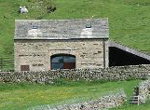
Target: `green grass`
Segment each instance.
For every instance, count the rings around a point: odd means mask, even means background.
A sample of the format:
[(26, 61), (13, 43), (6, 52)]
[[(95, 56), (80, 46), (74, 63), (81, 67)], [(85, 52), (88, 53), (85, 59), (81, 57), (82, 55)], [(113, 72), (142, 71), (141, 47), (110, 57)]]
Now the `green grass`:
[(128, 97), (131, 96), (133, 89), (133, 87), (137, 85), (139, 81), (135, 80), (131, 81), (127, 81), (109, 82), (105, 83), (91, 82), (82, 82), (84, 81), (79, 82), (61, 81), (58, 82), (54, 85), (48, 85), (28, 84), (0, 84), (0, 110), (23, 110), (31, 107), (35, 107), (37, 106), (50, 104), (50, 105), (66, 103), (70, 102), (74, 103), (78, 102), (92, 98), (94, 99), (108, 94), (111, 93), (118, 91), (118, 90), (123, 88), (125, 91)]
[[(13, 40), (15, 25), (15, 19), (55, 19), (90, 18), (105, 18), (109, 18), (109, 23), (110, 39), (139, 50), (150, 53), (150, 41), (149, 37), (150, 33), (150, 27), (149, 29), (150, 23), (150, 0), (54, 0), (55, 6), (56, 4), (57, 10), (53, 13), (49, 14), (40, 9), (40, 11), (37, 10), (36, 5), (34, 5), (34, 8), (31, 8), (31, 4), (25, 0), (0, 0), (0, 57), (8, 57), (13, 60)], [(72, 100), (77, 99), (81, 97), (83, 98), (94, 97), (100, 96), (108, 93), (108, 91), (114, 91), (119, 88), (123, 87), (128, 95), (131, 95), (133, 86), (137, 85), (137, 81), (129, 81), (125, 82), (115, 82), (99, 84), (100, 83), (86, 84), (69, 84), (67, 83), (61, 86), (42, 85), (30, 84), (0, 84), (0, 110), (21, 110), (33, 106), (47, 104), (52, 104), (61, 102), (65, 100)], [(149, 110), (146, 108), (150, 108), (149, 104), (138, 106), (131, 106), (127, 104), (117, 110)], [(18, 9), (20, 5), (25, 5), (29, 7), (29, 14), (18, 14)]]
[[(57, 10), (53, 13), (48, 14), (43, 10), (39, 8), (40, 9), (38, 9), (36, 4), (31, 3), (26, 0), (0, 0), (0, 53), (0, 57), (9, 57), (13, 59), (13, 40), (14, 32), (15, 24), (14, 26), (15, 19), (60, 19), (81, 18), (94, 18), (108, 18), (109, 20), (110, 39), (121, 43), (129, 46), (138, 50), (150, 53), (150, 38), (149, 40), (150, 30), (149, 26), (150, 24), (150, 12), (149, 14), (150, 6), (150, 0), (53, 0), (53, 1), (57, 8)], [(24, 5), (28, 6), (29, 10), (29, 14), (18, 14), (18, 9), (20, 5)]]

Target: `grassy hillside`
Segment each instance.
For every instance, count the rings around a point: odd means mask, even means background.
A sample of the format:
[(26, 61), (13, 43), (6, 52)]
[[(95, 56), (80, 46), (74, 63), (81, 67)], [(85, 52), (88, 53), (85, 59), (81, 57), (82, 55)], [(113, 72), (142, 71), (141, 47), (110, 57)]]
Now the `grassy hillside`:
[[(137, 85), (139, 81), (135, 80), (131, 81), (109, 82), (105, 83), (87, 82), (73, 82), (61, 80), (60, 81), (55, 84), (57, 85), (49, 85), (29, 84), (0, 84), (0, 110), (25, 110), (28, 108), (44, 105), (50, 105), (71, 103), (73, 104), (89, 99), (93, 98), (95, 99), (100, 97), (104, 95), (109, 95), (107, 94), (112, 93), (118, 91), (118, 89), (124, 89), (128, 97), (132, 95), (133, 87)], [(129, 107), (132, 105), (127, 104), (126, 106), (128, 105)], [(140, 109), (143, 110), (149, 110), (147, 109)], [(130, 110), (132, 109), (127, 109)]]
[[(13, 47), (14, 25), (14, 20), (17, 19), (61, 19), (66, 18), (64, 19), (75, 18), (93, 18), (105, 18), (109, 18), (110, 39), (113, 40), (120, 42), (133, 48), (135, 48), (141, 51), (150, 52), (150, 38), (149, 40), (150, 34), (150, 30), (149, 25), (150, 27), (150, 0), (53, 0), (53, 3), (56, 5), (57, 9), (55, 12), (49, 14), (44, 11), (35, 3), (27, 2), (32, 0), (0, 0), (0, 57), (12, 57), (13, 55)], [(24, 5), (28, 6), (29, 12), (28, 14), (18, 14), (18, 9), (20, 5)]]
[(137, 85), (139, 81), (135, 80), (129, 81), (109, 82), (104, 83), (92, 82), (82, 82), (84, 81), (79, 82), (75, 82), (62, 80), (58, 80), (55, 85), (49, 85), (29, 84), (25, 83), (19, 84), (0, 84), (0, 110), (26, 110), (29, 108), (35, 108), (38, 106), (44, 107), (44, 105), (50, 105), (55, 106), (53, 105), (73, 104), (91, 99), (95, 99), (105, 95), (107, 95), (111, 93), (114, 93), (120, 89), (124, 89), (127, 96), (128, 101), (124, 105), (117, 108), (113, 108), (109, 110), (149, 110), (150, 106), (150, 102), (149, 100), (146, 104), (138, 105), (133, 105), (129, 104), (129, 99), (133, 92), (133, 88)]

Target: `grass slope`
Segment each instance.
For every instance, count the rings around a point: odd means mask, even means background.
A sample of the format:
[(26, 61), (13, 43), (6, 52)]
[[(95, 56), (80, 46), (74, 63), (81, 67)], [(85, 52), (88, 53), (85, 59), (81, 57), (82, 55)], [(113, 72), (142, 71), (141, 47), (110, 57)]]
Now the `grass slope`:
[(128, 97), (131, 96), (133, 89), (133, 87), (137, 85), (139, 81), (135, 80), (133, 81), (129, 81), (111, 82), (104, 83), (92, 82), (76, 82), (60, 81), (55, 84), (57, 85), (47, 85), (27, 84), (0, 84), (0, 110), (23, 110), (28, 108), (38, 106), (40, 105), (53, 104), (51, 105), (56, 104), (72, 102), (78, 102), (82, 101), (86, 99), (93, 98), (99, 98), (99, 97), (118, 90), (118, 89), (123, 88), (125, 91)]
[[(93, 18), (109, 18), (110, 39), (113, 40), (120, 42), (123, 44), (130, 46), (137, 49), (141, 51), (150, 52), (150, 45), (149, 47), (150, 41), (149, 37), (150, 33), (150, 27), (149, 29), (150, 23), (150, 0), (53, 0), (57, 8), (57, 10), (53, 13), (48, 14), (41, 9), (37, 7), (37, 4), (32, 4), (28, 1), (30, 0), (0, 0), (0, 57), (8, 57), (13, 58), (13, 47), (14, 25), (14, 20), (17, 19), (57, 19), (84, 18), (91, 18), (93, 15)], [(28, 6), (29, 10), (29, 14), (23, 14), (21, 15), (17, 12), (20, 5), (24, 5)]]

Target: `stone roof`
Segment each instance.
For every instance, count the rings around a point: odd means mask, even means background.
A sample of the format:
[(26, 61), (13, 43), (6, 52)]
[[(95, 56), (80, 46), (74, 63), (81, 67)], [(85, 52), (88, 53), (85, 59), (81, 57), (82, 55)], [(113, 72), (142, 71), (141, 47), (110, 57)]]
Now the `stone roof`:
[(60, 20), (62, 19), (58, 19), (54, 20), (16, 20), (15, 23), (15, 34), (14, 39), (71, 39), (88, 38), (108, 38), (109, 34), (108, 29), (108, 19), (66, 19)]

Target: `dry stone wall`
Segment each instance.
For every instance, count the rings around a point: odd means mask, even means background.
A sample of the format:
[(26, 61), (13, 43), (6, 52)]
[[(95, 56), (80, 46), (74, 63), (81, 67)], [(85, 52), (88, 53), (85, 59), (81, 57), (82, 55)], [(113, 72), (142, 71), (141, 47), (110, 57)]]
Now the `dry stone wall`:
[(146, 80), (146, 81), (139, 83), (139, 97), (140, 103), (145, 103), (146, 102), (149, 97), (150, 99), (150, 80)]
[(123, 80), (140, 79), (147, 79), (150, 73), (150, 65), (133, 65), (129, 66), (124, 66), (107, 68), (93, 69), (86, 69), (68, 70), (62, 70), (37, 72), (0, 72), (0, 82), (23, 82), (40, 83), (51, 84), (56, 79), (61, 79), (59, 78), (67, 79), (75, 81), (79, 80), (94, 81), (98, 80), (99, 81), (114, 81)]
[(44, 106), (42, 106), (31, 109), (32, 110), (100, 110), (106, 108), (111, 108), (115, 107), (120, 106), (126, 101), (126, 93), (125, 95), (124, 91), (120, 91), (117, 93), (108, 95), (98, 99), (84, 102), (75, 104), (69, 104), (61, 105), (54, 107), (48, 106), (50, 105)]

